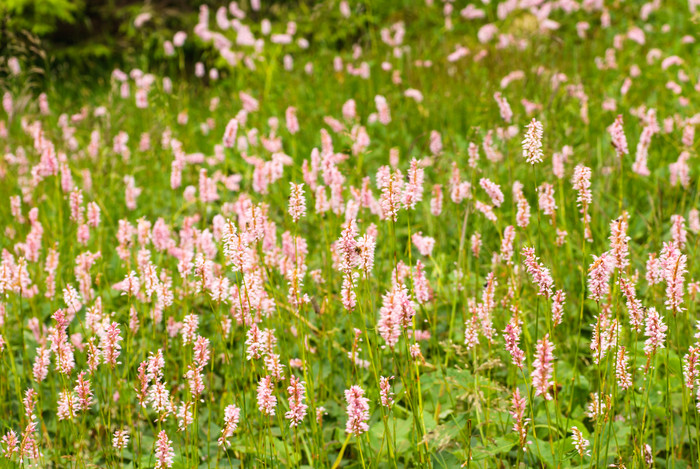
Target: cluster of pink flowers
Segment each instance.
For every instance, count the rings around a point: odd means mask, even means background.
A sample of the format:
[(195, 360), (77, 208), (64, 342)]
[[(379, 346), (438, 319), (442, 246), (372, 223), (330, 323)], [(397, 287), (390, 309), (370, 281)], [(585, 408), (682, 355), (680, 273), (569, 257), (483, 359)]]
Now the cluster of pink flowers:
[(628, 146), (623, 127), (623, 119), (622, 115), (618, 115), (612, 125), (608, 129), (612, 139), (612, 144), (615, 149), (617, 156), (621, 158), (625, 155), (629, 154)]
[(230, 444), (229, 439), (237, 429), (240, 417), (240, 408), (234, 405), (228, 405), (224, 410), (224, 426), (221, 431), (221, 435), (218, 441), (218, 446), (229, 446)]
[(529, 164), (541, 163), (543, 160), (542, 141), (543, 135), (543, 128), (542, 123), (533, 118), (531, 122), (527, 125), (527, 129), (522, 143), (523, 151), (523, 156)]
[(524, 247), (522, 250), (522, 255), (525, 259), (523, 261), (528, 272), (532, 277), (534, 282), (538, 285), (539, 289), (538, 295), (542, 295), (548, 298), (552, 295), (554, 286), (554, 281), (548, 268), (541, 264), (535, 254), (535, 249), (530, 247)]
[(553, 362), (554, 358), (553, 353), (554, 346), (549, 339), (549, 333), (541, 339), (537, 341), (533, 364), (533, 370), (531, 374), (532, 380), (532, 385), (535, 390), (535, 395), (541, 395), (546, 400), (551, 400), (552, 397), (548, 390), (555, 384), (551, 381), (552, 377), (554, 363)]
[(291, 187), (291, 192), (289, 204), (289, 213), (292, 218), (293, 222), (298, 222), (300, 218), (306, 214), (306, 208), (304, 196), (303, 185), (305, 184), (298, 184), (290, 183)]
[(530, 419), (525, 417), (525, 415), (527, 400), (523, 395), (522, 397), (520, 391), (517, 387), (513, 392), (511, 400), (511, 409), (510, 413), (513, 418), (514, 422), (513, 430), (515, 431), (519, 439), (519, 443), (522, 448), (525, 448), (527, 443), (527, 426), (529, 423)]
[(610, 290), (610, 280), (614, 267), (614, 258), (607, 252), (598, 257), (593, 255), (594, 262), (589, 266), (588, 273), (588, 280), (589, 298), (595, 301), (600, 301), (606, 298)]
[(172, 446), (172, 442), (168, 437), (165, 431), (161, 430), (158, 434), (156, 442), (155, 450), (156, 462), (155, 469), (169, 468), (173, 466), (175, 453)]
[(409, 327), (416, 312), (414, 304), (405, 285), (396, 283), (394, 287), (383, 296), (382, 301), (382, 306), (379, 313), (380, 317), (377, 328), (381, 336), (389, 347), (393, 348), (399, 340), (402, 331)]
[(383, 376), (380, 379), (379, 387), (380, 393), (380, 402), (382, 406), (386, 407), (390, 407), (393, 403), (393, 394), (391, 391), (391, 385), (390, 381), (394, 378), (393, 376), (388, 378)]
[(258, 408), (263, 414), (272, 416), (275, 415), (275, 408), (277, 403), (277, 399), (273, 392), (273, 382), (271, 376), (268, 375), (261, 378), (258, 384), (257, 391), (257, 398)]
[(306, 414), (308, 406), (304, 403), (305, 395), (305, 390), (304, 383), (294, 376), (290, 376), (290, 384), (287, 389), (289, 396), (289, 411), (285, 413), (285, 417), (290, 421), (290, 427), (297, 427), (302, 421)]
[(346, 432), (357, 437), (370, 429), (367, 423), (369, 419), (369, 399), (364, 397), (365, 391), (359, 386), (355, 385), (345, 391), (345, 398), (347, 405), (347, 413), (348, 417), (346, 425)]

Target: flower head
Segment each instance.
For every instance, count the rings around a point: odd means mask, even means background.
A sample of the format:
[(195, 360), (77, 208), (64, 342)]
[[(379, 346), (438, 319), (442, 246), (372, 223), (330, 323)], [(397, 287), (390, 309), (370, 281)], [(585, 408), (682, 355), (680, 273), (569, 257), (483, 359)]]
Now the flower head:
[(541, 163), (543, 160), (542, 141), (543, 133), (543, 128), (542, 123), (533, 118), (526, 128), (527, 129), (522, 143), (523, 155), (529, 164)]

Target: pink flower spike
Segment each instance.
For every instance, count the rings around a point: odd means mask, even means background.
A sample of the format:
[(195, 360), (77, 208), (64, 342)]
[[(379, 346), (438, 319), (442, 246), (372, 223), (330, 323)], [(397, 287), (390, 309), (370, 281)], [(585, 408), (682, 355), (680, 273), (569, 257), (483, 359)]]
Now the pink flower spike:
[(542, 141), (543, 135), (543, 128), (542, 123), (533, 118), (526, 128), (527, 129), (522, 143), (523, 152), (523, 156), (529, 164), (541, 163), (543, 160)]
[(370, 429), (367, 423), (369, 419), (369, 399), (364, 397), (365, 391), (359, 386), (355, 385), (345, 391), (345, 397), (347, 405), (347, 411), (348, 419), (346, 425), (346, 432), (357, 437)]
[(158, 435), (155, 452), (156, 460), (155, 469), (171, 468), (173, 464), (174, 452), (172, 446), (172, 442), (168, 437), (165, 431), (161, 430)]
[(554, 358), (553, 353), (554, 346), (549, 339), (549, 333), (537, 342), (536, 346), (536, 350), (533, 363), (533, 370), (531, 374), (532, 380), (532, 385), (535, 389), (535, 395), (541, 395), (546, 400), (551, 400), (552, 396), (550, 395), (549, 390), (554, 384), (551, 380), (553, 371), (553, 362)]
[(306, 205), (304, 196), (303, 183), (300, 184), (290, 183), (291, 188), (291, 192), (288, 211), (294, 222), (298, 222), (301, 217), (305, 216), (306, 212)]

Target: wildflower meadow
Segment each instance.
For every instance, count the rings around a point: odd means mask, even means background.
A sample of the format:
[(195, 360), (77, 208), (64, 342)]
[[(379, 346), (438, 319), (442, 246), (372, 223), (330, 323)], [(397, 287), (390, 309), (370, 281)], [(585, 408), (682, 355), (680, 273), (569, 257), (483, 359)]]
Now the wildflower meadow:
[[(86, 66), (52, 52), (0, 45), (0, 467), (15, 468), (501, 468), (699, 468), (700, 454), (699, 188), (700, 64), (700, 2), (696, 0), (364, 0), (277, 1), (242, 0), (231, 2), (181, 2), (182, 27), (174, 29), (157, 2), (133, 3), (119, 19), (134, 48)], [(31, 2), (68, 8), (61, 1)]]

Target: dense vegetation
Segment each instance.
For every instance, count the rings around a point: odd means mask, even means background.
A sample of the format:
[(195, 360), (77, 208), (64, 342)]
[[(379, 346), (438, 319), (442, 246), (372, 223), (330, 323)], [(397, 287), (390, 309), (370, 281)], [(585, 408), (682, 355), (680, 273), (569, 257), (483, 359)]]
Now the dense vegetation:
[[(3, 99), (0, 115), (0, 214), (4, 235), (0, 240), (0, 467), (521, 467), (694, 467), (700, 458), (700, 323), (698, 319), (700, 216), (696, 127), (700, 124), (699, 5), (695, 3), (513, 0), (479, 3), (428, 1), (231, 3), (218, 9), (189, 4), (111, 4), (119, 13), (102, 32), (92, 3), (7, 1), (0, 74)], [(56, 30), (91, 21), (84, 40), (57, 41)]]

